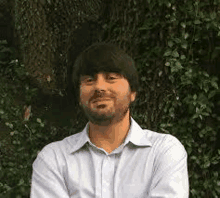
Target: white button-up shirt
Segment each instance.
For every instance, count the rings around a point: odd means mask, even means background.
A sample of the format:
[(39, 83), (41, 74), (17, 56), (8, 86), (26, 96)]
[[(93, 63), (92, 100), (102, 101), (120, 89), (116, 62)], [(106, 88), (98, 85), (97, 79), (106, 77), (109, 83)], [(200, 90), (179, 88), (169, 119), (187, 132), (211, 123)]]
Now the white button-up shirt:
[(37, 157), (33, 164), (33, 169), (31, 191), (31, 198), (188, 198), (189, 194), (189, 186), (187, 166), (187, 154), (183, 146), (177, 138), (169, 134), (163, 134), (147, 130), (143, 130), (131, 117), (131, 126), (128, 134), (123, 144), (109, 154), (104, 149), (96, 147), (90, 140), (88, 134), (88, 129), (89, 125), (87, 124), (83, 131), (68, 137), (61, 141), (52, 143), (44, 147)]

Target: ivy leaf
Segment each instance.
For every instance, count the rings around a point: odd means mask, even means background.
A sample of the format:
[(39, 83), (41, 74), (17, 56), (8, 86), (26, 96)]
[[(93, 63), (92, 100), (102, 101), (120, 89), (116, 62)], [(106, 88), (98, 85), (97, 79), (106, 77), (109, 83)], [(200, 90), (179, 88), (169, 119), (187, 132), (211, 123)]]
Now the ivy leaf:
[(208, 96), (208, 100), (209, 99), (216, 95), (216, 91), (214, 90), (215, 91), (211, 91)]
[(186, 24), (182, 22), (181, 21), (181, 26), (184, 28), (186, 28)]
[(170, 66), (170, 62), (166, 62), (165, 65), (166, 66)]
[(197, 99), (197, 95), (195, 94), (194, 93), (193, 99), (196, 100)]
[(195, 22), (193, 23), (197, 25), (203, 23), (201, 21), (197, 19), (198, 20), (193, 21)]
[(187, 43), (183, 43), (185, 44), (182, 44), (182, 48), (187, 49)]
[(141, 80), (142, 81), (146, 81), (146, 77), (142, 77)]
[(168, 46), (171, 47), (173, 46), (173, 42), (172, 41), (168, 41)]
[(180, 62), (178, 60), (176, 63), (175, 61), (175, 66), (171, 67), (171, 73), (176, 72), (183, 68)]
[(173, 50), (172, 56), (176, 58), (179, 57), (179, 53), (175, 50), (174, 52)]
[(212, 12), (210, 16), (213, 21), (216, 17), (216, 12)]
[(38, 118), (35, 120), (39, 123), (43, 123), (42, 122), (40, 118)]
[(213, 81), (211, 81), (211, 85), (215, 88), (218, 89), (218, 85), (217, 82)]
[(186, 57), (185, 55), (181, 55), (181, 57), (180, 57), (182, 60), (187, 58)]
[(207, 72), (203, 72), (203, 74), (204, 76), (209, 77), (209, 74)]
[(204, 164), (204, 168), (208, 168), (210, 166), (210, 162), (208, 161)]
[(165, 56), (169, 56), (173, 53), (171, 52), (173, 51), (169, 50), (165, 52), (164, 55)]
[(177, 38), (172, 39), (178, 44), (179, 43), (181, 43), (181, 39)]
[(182, 69), (183, 68), (180, 62), (178, 60), (175, 64), (178, 69)]

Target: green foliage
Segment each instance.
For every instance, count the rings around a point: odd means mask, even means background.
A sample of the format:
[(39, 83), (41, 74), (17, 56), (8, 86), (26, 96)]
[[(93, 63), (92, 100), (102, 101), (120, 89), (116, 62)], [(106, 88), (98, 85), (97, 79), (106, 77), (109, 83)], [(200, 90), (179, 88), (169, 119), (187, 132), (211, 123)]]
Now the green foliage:
[[(0, 167), (1, 171), (0, 180), (0, 193), (8, 192), (8, 193), (12, 192), (21, 197), (28, 197), (29, 183), (30, 179), (31, 165), (34, 158), (34, 151), (29, 147), (28, 143), (30, 143), (30, 135), (25, 128), (25, 125), (22, 118), (23, 116), (23, 105), (18, 103), (16, 96), (18, 97), (24, 94), (28, 94), (30, 98), (34, 95), (27, 92), (31, 92), (22, 86), (29, 86), (23, 82), (26, 76), (23, 66), (19, 64), (18, 60), (14, 60), (8, 63), (4, 73), (1, 73), (0, 82), (0, 93), (1, 97), (0, 108), (0, 126), (4, 128), (5, 127), (8, 129), (1, 131), (1, 137), (9, 137), (1, 139), (0, 146), (1, 153), (0, 154), (1, 162)], [(4, 197), (8, 196), (5, 193), (3, 196)]]
[[(21, 197), (30, 197), (30, 187), (32, 168), (32, 164), (38, 152), (48, 143), (59, 140), (76, 132), (77, 128), (63, 127), (57, 126), (52, 124), (43, 117), (41, 106), (37, 102), (40, 96), (39, 88), (35, 87), (31, 81), (30, 77), (23, 64), (21, 64), (19, 60), (8, 59), (7, 64), (4, 65), (4, 71), (1, 71), (0, 76), (0, 136), (1, 134), (0, 146), (0, 197), (14, 197), (18, 198)], [(10, 49), (5, 43), (4, 45), (0, 45), (0, 47), (7, 49), (2, 52), (10, 50)], [(77, 121), (75, 125), (82, 126)], [(49, 108), (48, 104), (43, 108)], [(12, 53), (9, 57), (13, 57)]]
[[(199, 197), (214, 198), (219, 197), (220, 193), (219, 166), (220, 162), (220, 150), (217, 150), (217, 135), (220, 129), (219, 124), (220, 118), (216, 109), (220, 107), (218, 101), (219, 95), (219, 84), (217, 75), (212, 75), (208, 70), (212, 63), (218, 63), (220, 44), (220, 20), (219, 15), (220, 1), (177, 1), (171, 0), (139, 1), (131, 0), (119, 1), (115, 0), (109, 5), (110, 15), (103, 19), (103, 25), (104, 35), (102, 40), (115, 42), (127, 51), (135, 60), (140, 77), (141, 85), (136, 102), (132, 111), (133, 116), (142, 127), (161, 132), (173, 134), (182, 142), (188, 152), (188, 165), (190, 184), (190, 197), (195, 198)], [(0, 194), (4, 197), (29, 197), (31, 173), (31, 166), (39, 150), (47, 143), (61, 139), (80, 130), (83, 125), (79, 115), (73, 122), (73, 126), (60, 127), (50, 122), (50, 118), (45, 118), (42, 109), (35, 101), (41, 96), (39, 89), (31, 84), (29, 74), (21, 62), (13, 59), (13, 50), (4, 43), (0, 43), (1, 74), (0, 81), (0, 124), (8, 129), (4, 132), (7, 137), (0, 140), (1, 161), (0, 168)], [(61, 32), (65, 41), (68, 41), (68, 35), (61, 24), (57, 24), (57, 32)], [(25, 112), (31, 107), (30, 117), (24, 118)], [(40, 54), (38, 58), (30, 53), (28, 59), (39, 60)], [(58, 51), (61, 44), (54, 46), (51, 53)], [(54, 1), (43, 1), (45, 6), (52, 5)], [(63, 57), (62, 65), (68, 62), (67, 57)], [(27, 42), (28, 35), (23, 35), (23, 40)], [(207, 71), (200, 65), (207, 64)], [(24, 8), (21, 12), (26, 16), (27, 12)], [(68, 21), (72, 20), (71, 15), (67, 15)], [(65, 8), (63, 1), (58, 2)], [(47, 103), (43, 109), (49, 108)], [(48, 39), (44, 37), (40, 41)], [(53, 16), (57, 14), (53, 12)]]
[[(29, 104), (31, 107), (39, 93), (38, 88), (37, 88), (30, 84), (29, 75), (22, 64), (17, 60), (9, 60), (4, 66), (4, 71), (1, 71), (0, 76), (0, 127), (1, 131), (0, 150), (0, 197), (29, 197), (30, 189), (30, 183), (32, 168), (32, 164), (38, 152), (44, 145), (49, 143), (57, 134), (58, 129), (53, 126), (48, 126), (43, 119), (38, 117), (37, 110), (34, 109), (28, 113), (27, 108)], [(2, 51), (6, 52), (9, 48), (6, 46), (1, 45), (2, 49), (7, 49)], [(65, 132), (63, 136), (68, 136)]]

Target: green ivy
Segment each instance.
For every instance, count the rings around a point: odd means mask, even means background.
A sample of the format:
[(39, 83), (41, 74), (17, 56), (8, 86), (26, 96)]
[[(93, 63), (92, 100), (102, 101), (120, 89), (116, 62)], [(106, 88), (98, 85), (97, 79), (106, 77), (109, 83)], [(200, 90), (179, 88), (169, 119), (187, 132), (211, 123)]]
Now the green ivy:
[[(218, 97), (220, 93), (218, 77), (203, 69), (201, 65), (217, 62), (220, 54), (220, 37), (219, 0), (207, 1), (185, 1), (163, 0), (147, 1), (141, 0), (137, 1), (133, 0), (118, 1), (114, 0), (109, 8), (114, 10), (108, 18), (103, 19), (103, 25), (104, 35), (102, 40), (116, 43), (123, 48), (134, 58), (140, 77), (140, 86), (137, 99), (132, 109), (133, 116), (142, 127), (161, 132), (175, 135), (183, 144), (188, 154), (188, 167), (190, 183), (190, 197), (195, 198), (205, 197), (216, 198), (220, 196), (220, 183), (219, 176), (220, 150), (217, 150), (217, 135), (220, 129), (219, 124), (220, 118), (214, 109), (219, 108)], [(41, 95), (38, 87), (34, 86), (30, 79), (30, 75), (25, 68), (22, 61), (14, 59), (13, 50), (3, 40), (0, 44), (0, 63), (1, 67), (0, 90), (0, 124), (5, 127), (4, 138), (0, 140), (1, 159), (0, 170), (0, 193), (4, 197), (29, 197), (32, 167), (34, 159), (43, 146), (53, 141), (59, 140), (69, 135), (79, 131), (83, 124), (79, 115), (73, 122), (73, 126), (60, 128), (55, 122), (51, 123), (49, 118), (45, 118), (43, 112), (50, 108), (46, 104), (43, 110), (36, 102)], [(16, 21), (21, 20), (25, 23), (17, 23), (21, 29), (28, 29), (28, 15), (37, 15), (36, 20), (44, 20), (38, 16), (38, 10), (29, 9), (29, 1), (23, 0), (15, 3), (23, 9), (17, 11)], [(54, 30), (50, 30), (55, 36), (58, 31), (68, 41), (68, 35), (63, 26), (62, 19), (57, 17)], [(63, 14), (61, 7), (66, 5), (63, 1), (59, 1), (60, 7), (55, 13), (51, 11), (54, 1), (42, 1), (47, 11), (59, 16), (59, 12)], [(22, 35), (25, 47), (30, 43), (34, 44), (34, 37), (30, 31), (30, 35), (26, 34)], [(51, 53), (61, 50), (56, 46), (62, 46), (62, 42), (57, 44), (51, 43), (53, 49)], [(29, 118), (24, 119), (24, 112), (31, 107)], [(41, 35), (41, 41), (47, 41), (51, 35)], [(32, 61), (38, 58), (35, 54), (27, 54)], [(67, 14), (66, 18), (72, 20), (72, 14)], [(64, 58), (63, 64), (69, 61)], [(41, 45), (48, 47), (46, 43)], [(34, 27), (34, 23), (29, 25)]]

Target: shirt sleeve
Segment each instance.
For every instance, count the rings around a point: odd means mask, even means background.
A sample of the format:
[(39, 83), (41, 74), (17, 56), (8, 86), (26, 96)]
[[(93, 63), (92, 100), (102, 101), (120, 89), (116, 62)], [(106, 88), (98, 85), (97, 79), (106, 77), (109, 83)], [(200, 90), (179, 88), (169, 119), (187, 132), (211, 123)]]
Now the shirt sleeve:
[(168, 135), (166, 139), (158, 146), (158, 154), (155, 161), (154, 173), (150, 192), (148, 198), (189, 198), (189, 183), (188, 179), (187, 160), (187, 154), (185, 149), (178, 139), (173, 136)]
[(58, 165), (57, 161), (57, 157), (53, 150), (52, 149), (47, 147), (46, 149), (44, 148), (38, 155), (36, 159), (33, 164), (33, 168), (31, 186), (31, 198), (70, 198), (68, 194), (68, 191), (65, 184), (65, 180), (61, 173), (60, 168)]

